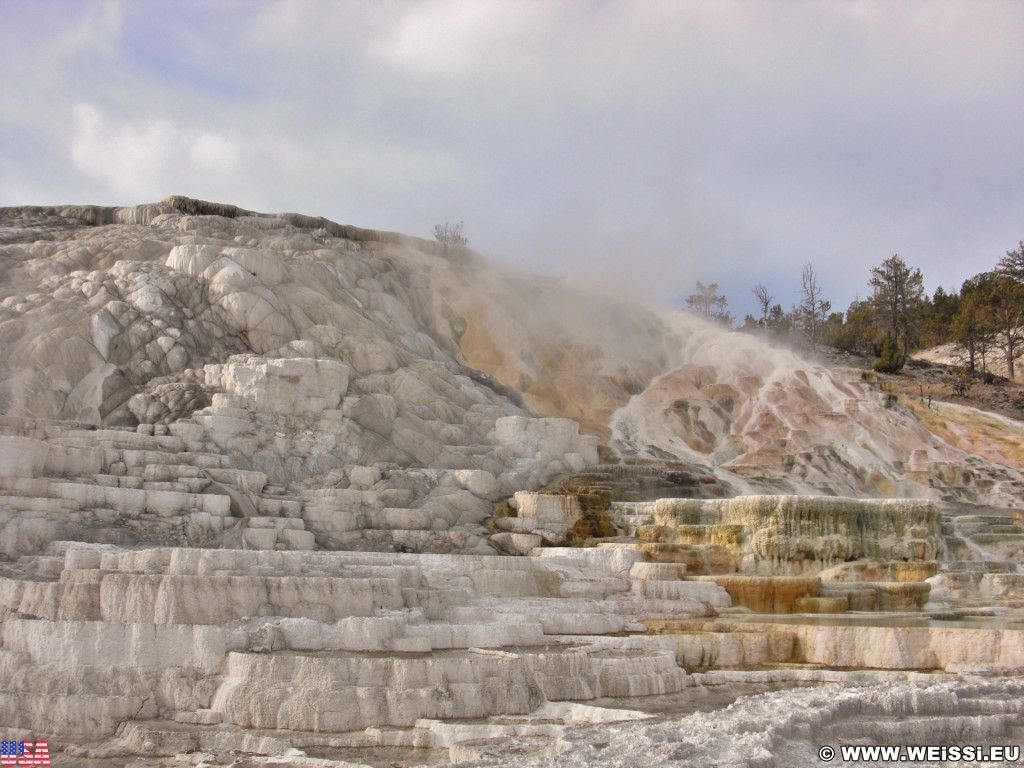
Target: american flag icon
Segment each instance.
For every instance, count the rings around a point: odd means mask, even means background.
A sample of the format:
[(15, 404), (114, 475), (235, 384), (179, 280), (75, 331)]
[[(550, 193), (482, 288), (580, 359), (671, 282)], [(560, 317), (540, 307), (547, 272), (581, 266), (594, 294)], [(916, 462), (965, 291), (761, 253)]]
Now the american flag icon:
[(5, 767), (10, 766), (16, 766), (18, 757), (24, 755), (24, 741), (3, 740), (0, 744), (0, 765)]
[(44, 740), (38, 740), (34, 742), (21, 740), (1, 740), (0, 745), (0, 766), (7, 767), (51, 766), (48, 751), (48, 743)]

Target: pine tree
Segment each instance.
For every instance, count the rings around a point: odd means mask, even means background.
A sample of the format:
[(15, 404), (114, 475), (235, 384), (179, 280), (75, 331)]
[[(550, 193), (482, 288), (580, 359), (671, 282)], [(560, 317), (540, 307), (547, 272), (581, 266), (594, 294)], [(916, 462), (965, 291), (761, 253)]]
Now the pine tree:
[(923, 277), (919, 269), (910, 269), (899, 255), (893, 255), (879, 266), (872, 268), (869, 283), (873, 291), (871, 302), (880, 321), (884, 323), (886, 328), (906, 356), (915, 333), (916, 311), (924, 296)]
[(879, 358), (873, 365), (874, 370), (884, 373), (896, 373), (904, 367), (906, 360), (905, 355), (901, 354), (898, 346), (891, 332), (887, 331), (882, 341)]
[(1015, 362), (1024, 350), (1024, 283), (1019, 282), (1003, 273), (997, 273), (988, 298), (988, 307), (996, 335), (996, 342), (1003, 353), (1008, 379), (1015, 381)]
[(1000, 261), (996, 270), (1024, 284), (1024, 241), (1021, 241), (1018, 249), (1013, 251), (1009, 251)]
[(690, 310), (709, 320), (714, 320), (730, 326), (733, 320), (732, 316), (727, 310), (728, 302), (724, 295), (719, 293), (719, 286), (716, 282), (705, 285), (700, 281), (696, 281), (697, 292), (687, 297), (685, 301)]

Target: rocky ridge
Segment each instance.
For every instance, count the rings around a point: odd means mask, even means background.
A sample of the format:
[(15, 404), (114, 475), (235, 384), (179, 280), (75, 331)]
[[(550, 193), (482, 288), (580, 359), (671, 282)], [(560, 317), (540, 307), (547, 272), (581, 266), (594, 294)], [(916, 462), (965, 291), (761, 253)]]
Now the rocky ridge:
[[(293, 218), (211, 215), (237, 212), (230, 208), (174, 198), (164, 204), (130, 209), (19, 210), (8, 213), (22, 226), (8, 227), (0, 334), (4, 344), (0, 398), (5, 404), (3, 475), (8, 478), (5, 550), (29, 553), (54, 538), (130, 543), (209, 543), (241, 526), (250, 546), (312, 546), (307, 527), (329, 547), (405, 548), (420, 551), (487, 551), (481, 524), (496, 499), (596, 461), (596, 438), (580, 436), (575, 422), (529, 418), (518, 395), (481, 371), (467, 367), (457, 349), (454, 318), (433, 289), (455, 279), (454, 262), (475, 260), (468, 252), (446, 259), (424, 240), (414, 255), (380, 245), (383, 235)], [(161, 497), (182, 514), (153, 526), (123, 520), (128, 507), (151, 514), (153, 499), (176, 493), (190, 498)], [(61, 498), (70, 514), (43, 521), (40, 503), (19, 510), (17, 498)], [(195, 218), (180, 211), (198, 207), (211, 214)], [(126, 222), (93, 227), (88, 221)]]

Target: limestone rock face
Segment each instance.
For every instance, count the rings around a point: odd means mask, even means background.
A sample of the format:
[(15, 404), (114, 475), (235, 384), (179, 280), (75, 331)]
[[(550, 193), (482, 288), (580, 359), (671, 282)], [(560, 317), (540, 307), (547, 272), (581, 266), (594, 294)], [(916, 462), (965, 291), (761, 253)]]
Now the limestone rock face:
[[(558, 472), (576, 471), (596, 461), (597, 438), (625, 458), (674, 458), (707, 468), (735, 492), (827, 493), (836, 495), (942, 497), (1005, 505), (1024, 494), (1021, 470), (972, 457), (934, 435), (884, 393), (743, 334), (728, 333), (688, 316), (590, 293), (565, 281), (536, 279), (501, 270), (466, 249), (289, 214), (265, 215), (182, 197), (130, 208), (15, 208), (2, 212), (0, 306), (0, 410), (10, 416), (71, 420), (100, 426), (172, 425), (204, 413), (209, 438), (241, 469), (263, 470), (275, 486), (331, 477), (335, 485), (350, 466), (392, 465), (491, 472), (499, 484), (482, 499), (536, 486)], [(329, 446), (310, 435), (335, 432)]]
[[(0, 210), (0, 724), (8, 738), (43, 738), (97, 764), (141, 755), (148, 764), (346, 766), (353, 754), (396, 765), (423, 747), (470, 765), (610, 765), (628, 754), (645, 763), (768, 765), (791, 744), (799, 764), (819, 764), (811, 745), (870, 734), (932, 744), (941, 724), (962, 743), (1013, 743), (1020, 734), (1022, 529), (1019, 513), (945, 503), (1019, 504), (1024, 488), (1019, 467), (981, 460), (949, 445), (871, 386), (688, 317), (501, 270), (466, 249), (290, 214), (268, 215), (179, 197), (133, 208), (21, 208)], [(753, 686), (798, 688), (741, 700), (724, 715), (649, 717), (694, 709), (690, 695), (729, 702)], [(657, 472), (613, 457), (662, 460)], [(991, 682), (962, 679), (977, 674), (1006, 676)]]
[(167, 424), (184, 418), (209, 404), (207, 392), (201, 384), (191, 381), (172, 381), (160, 384), (158, 380), (151, 380), (139, 393), (132, 396), (128, 402), (128, 409), (140, 424)]
[[(111, 737), (121, 720), (223, 723), (236, 731), (267, 728), (313, 733), (355, 731), (378, 726), (412, 726), (424, 718), (471, 718), (531, 714), (547, 701), (591, 699), (681, 690), (687, 683), (671, 652), (655, 648), (650, 658), (609, 653), (607, 647), (576, 651), (553, 647), (544, 655), (516, 650), (559, 643), (561, 635), (613, 635), (640, 626), (639, 619), (666, 611), (688, 616), (706, 615), (729, 600), (715, 585), (695, 584), (688, 592), (651, 599), (631, 589), (630, 565), (644, 556), (610, 550), (548, 552), (546, 557), (509, 559), (477, 556), (174, 549), (122, 550), (112, 546), (66, 544), (63, 557), (49, 556), (54, 572), (33, 579), (0, 578), (0, 679), (9, 700), (30, 705), (0, 710), (3, 726), (74, 739)], [(63, 690), (61, 696), (35, 698), (39, 690)], [(62, 703), (59, 709), (42, 706), (56, 698)]]
[[(615, 516), (634, 526), (642, 539), (676, 545), (681, 544), (720, 548), (729, 552), (735, 564), (734, 570), (751, 575), (812, 575), (856, 561), (899, 562), (905, 566), (915, 563), (933, 566), (943, 547), (941, 518), (934, 504), (923, 500), (866, 500), (830, 497), (800, 496), (747, 496), (730, 499), (665, 499), (653, 502), (616, 504)], [(922, 570), (918, 574), (922, 580), (935, 572)]]
[(272, 359), (250, 358), (243, 362), (206, 366), (205, 375), (206, 386), (243, 398), (253, 410), (279, 414), (314, 414), (326, 410), (336, 410), (347, 392), (351, 367), (336, 360), (299, 358)]
[(521, 394), (471, 365), (458, 343), (467, 326), (452, 309), (474, 291), (474, 273), (487, 271), (481, 259), (465, 250), (453, 255), (428, 242), (291, 216), (267, 216), (175, 197), (158, 204), (128, 209), (10, 209), (2, 214), (0, 305), (0, 400), (6, 505), (0, 508), (0, 549), (39, 552), (51, 539), (85, 539), (119, 544), (166, 543), (294, 549), (312, 547), (489, 552), (482, 524), (494, 501), (597, 461), (597, 437), (580, 434), (577, 422), (564, 418), (536, 418), (523, 409)]
[[(499, 518), (496, 522), (497, 526), (513, 536), (534, 536), (539, 538), (534, 545), (539, 547), (542, 541), (551, 544), (564, 543), (569, 537), (569, 533), (582, 517), (577, 498), (571, 495), (518, 492), (510, 503), (518, 512), (516, 517)], [(533, 539), (521, 540), (506, 538), (497, 541), (506, 540), (515, 547), (530, 550), (524, 545)]]
[[(739, 491), (864, 496), (956, 499), (1011, 507), (1024, 493), (1024, 472), (1011, 462), (992, 463), (953, 447), (887, 394), (874, 389), (854, 372), (847, 376), (803, 360), (787, 350), (769, 348), (746, 334), (727, 334), (689, 318), (666, 317), (665, 321), (681, 341), (683, 364), (662, 374), (611, 416), (612, 446), (624, 457), (655, 459), (673, 458), (712, 468), (716, 475)], [(1002, 423), (1007, 437), (1021, 429), (1018, 423)]]

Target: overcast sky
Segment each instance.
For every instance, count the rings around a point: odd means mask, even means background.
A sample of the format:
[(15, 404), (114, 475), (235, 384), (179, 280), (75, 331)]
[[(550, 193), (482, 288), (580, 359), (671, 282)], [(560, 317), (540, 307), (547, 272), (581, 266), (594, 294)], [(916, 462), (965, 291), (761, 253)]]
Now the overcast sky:
[(183, 194), (269, 212), (296, 211), (347, 223), (429, 237), (434, 223), (464, 220), (471, 246), (489, 257), (534, 273), (582, 275), (662, 303), (679, 303), (698, 280), (720, 283), (738, 316), (755, 309), (750, 287), (762, 281), (786, 309), (798, 300), (802, 265), (811, 262), (836, 309), (868, 294), (869, 269), (895, 252), (923, 271), (928, 293), (989, 269), (1024, 237), (1024, 2), (684, 0), (411, 0), (407, 2), (315, 0), (0, 0), (0, 205), (77, 203), (132, 204)]

